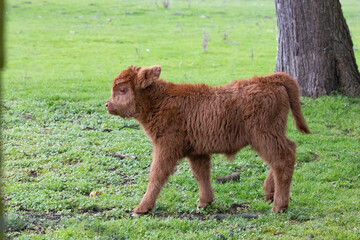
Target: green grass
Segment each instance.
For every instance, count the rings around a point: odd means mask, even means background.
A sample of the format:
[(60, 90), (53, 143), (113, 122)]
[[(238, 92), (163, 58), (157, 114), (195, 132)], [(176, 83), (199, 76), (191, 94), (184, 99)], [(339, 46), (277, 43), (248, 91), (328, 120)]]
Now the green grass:
[[(110, 94), (112, 79), (122, 70), (131, 65), (145, 66), (162, 65), (162, 78), (172, 82), (207, 83), (215, 86), (236, 79), (271, 73), (275, 67), (277, 29), (274, 2), (264, 0), (192, 1), (189, 9), (187, 1), (171, 1), (168, 9), (164, 9), (161, 1), (82, 1), (35, 1), (11, 0), (7, 2), (6, 21), (6, 67), (2, 74), (3, 82), (3, 124), (2, 135), (3, 141), (4, 171), (2, 183), (7, 220), (7, 237), (22, 239), (187, 239), (233, 239), (358, 239), (360, 235), (360, 99), (334, 95), (316, 99), (302, 98), (304, 113), (313, 135), (303, 135), (296, 131), (290, 116), (287, 136), (298, 143), (296, 166), (292, 185), (290, 206), (287, 212), (273, 215), (263, 196), (262, 184), (268, 169), (249, 147), (237, 154), (235, 161), (229, 163), (222, 154), (213, 156), (212, 180), (216, 198), (209, 209), (200, 213), (195, 212), (198, 199), (197, 184), (186, 162), (182, 161), (161, 194), (153, 213), (139, 218), (130, 218), (131, 210), (137, 205), (146, 189), (152, 146), (141, 130), (120, 127), (127, 125), (137, 125), (135, 120), (124, 120), (107, 114), (104, 105)], [(353, 38), (354, 48), (360, 50), (360, 3), (355, 0), (340, 1)], [(214, 179), (240, 170), (241, 181), (217, 184)], [(218, 219), (213, 216), (241, 212), (260, 215), (258, 219), (245, 219), (237, 217)], [(202, 48), (203, 28), (210, 37), (206, 53)], [(114, 152), (138, 157), (121, 159), (105, 156)], [(94, 191), (101, 193), (95, 197), (88, 197)], [(354, 52), (360, 64), (360, 56), (358, 50)], [(245, 208), (234, 208), (234, 204), (242, 204)]]

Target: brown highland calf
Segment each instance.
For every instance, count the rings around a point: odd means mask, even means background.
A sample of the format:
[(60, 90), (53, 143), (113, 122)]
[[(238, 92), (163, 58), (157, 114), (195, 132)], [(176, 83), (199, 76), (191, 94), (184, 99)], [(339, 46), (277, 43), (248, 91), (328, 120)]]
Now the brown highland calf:
[(161, 71), (160, 65), (144, 68), (132, 66), (122, 72), (114, 79), (110, 98), (106, 104), (107, 111), (111, 114), (118, 115), (124, 118), (135, 118), (143, 127), (147, 135), (151, 140), (154, 148), (153, 153), (153, 159), (150, 170), (148, 188), (140, 203), (133, 211), (133, 216), (146, 214), (153, 209), (159, 193), (171, 174), (175, 171), (178, 161), (184, 157), (188, 159), (192, 171), (197, 181), (199, 189), (199, 201), (198, 208), (206, 208), (214, 199), (214, 195), (210, 180), (210, 155), (216, 153), (224, 153), (231, 159), (243, 147), (250, 145), (268, 165), (270, 169), (264, 184), (265, 199), (269, 204), (275, 202), (271, 211), (278, 212), (288, 209), (290, 186), (294, 169), (296, 144), (286, 137), (286, 130), (288, 114), (290, 107), (298, 130), (303, 133), (310, 133), (302, 114), (299, 98), (299, 88), (297, 82), (286, 73), (276, 73), (263, 77), (254, 77), (248, 80), (234, 81), (222, 86), (213, 87), (203, 84), (175, 84), (159, 79)]

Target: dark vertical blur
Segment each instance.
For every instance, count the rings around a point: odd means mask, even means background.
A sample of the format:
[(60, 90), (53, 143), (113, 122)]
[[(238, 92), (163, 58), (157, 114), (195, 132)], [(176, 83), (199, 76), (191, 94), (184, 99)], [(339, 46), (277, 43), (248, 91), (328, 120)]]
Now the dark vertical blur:
[[(5, 1), (6, 0), (0, 0), (0, 128), (2, 132), (2, 70), (4, 66), (4, 15), (5, 7), (4, 9)], [(5, 239), (4, 235), (5, 227), (3, 199), (3, 194), (2, 183), (0, 186), (0, 239)], [(2, 149), (2, 134), (0, 134), (0, 177), (2, 177), (2, 173), (3, 171), (2, 167), (3, 165), (2, 160), (3, 162)]]
[(5, 0), (0, 0), (0, 34), (0, 69), (1, 71), (4, 66), (4, 43), (3, 39), (4, 35), (4, 13), (5, 9), (4, 4), (5, 6)]

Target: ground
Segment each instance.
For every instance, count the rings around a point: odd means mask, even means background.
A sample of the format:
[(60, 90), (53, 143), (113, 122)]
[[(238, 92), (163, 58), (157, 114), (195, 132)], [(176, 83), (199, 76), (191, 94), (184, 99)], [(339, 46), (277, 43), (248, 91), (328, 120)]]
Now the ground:
[[(146, 188), (152, 149), (151, 144), (134, 120), (124, 120), (106, 113), (104, 105), (110, 94), (112, 79), (122, 70), (133, 64), (139, 66), (162, 65), (162, 78), (169, 81), (218, 85), (234, 80), (274, 72), (275, 66), (277, 29), (274, 2), (261, 0), (253, 1), (171, 1), (167, 9), (163, 7), (162, 1), (51, 1), (34, 1), (8, 0), (6, 14), (6, 67), (2, 74), (3, 83), (2, 126), (4, 169), (2, 183), (7, 221), (7, 237), (17, 239), (180, 239), (358, 239), (360, 232), (359, 190), (360, 150), (360, 99), (344, 97), (336, 93), (317, 99), (301, 98), (303, 113), (313, 134), (309, 136), (298, 133), (289, 115), (288, 137), (297, 142), (297, 160), (291, 191), (291, 202), (288, 210), (281, 214), (272, 214), (264, 199), (262, 185), (268, 170), (259, 157), (248, 148), (243, 149), (231, 163), (222, 155), (213, 156), (212, 180), (216, 199), (206, 211), (197, 212), (198, 191), (196, 182), (186, 161), (182, 161), (161, 194), (152, 214), (138, 218), (131, 218), (130, 212), (139, 202)], [(355, 0), (340, 1), (353, 38), (356, 60), (360, 63), (360, 2)], [(218, 184), (216, 178), (233, 173), (240, 172), (240, 180)], [(207, 49), (203, 50), (203, 33), (208, 36)]]

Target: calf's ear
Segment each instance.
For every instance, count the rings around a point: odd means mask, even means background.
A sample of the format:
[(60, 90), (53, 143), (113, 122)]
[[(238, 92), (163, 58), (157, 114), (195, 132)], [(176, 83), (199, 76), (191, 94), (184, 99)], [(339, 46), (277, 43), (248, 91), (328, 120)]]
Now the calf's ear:
[(139, 85), (141, 88), (145, 88), (151, 84), (154, 80), (159, 78), (161, 71), (161, 67), (159, 66), (153, 66), (149, 67), (141, 68), (138, 73), (138, 81)]

